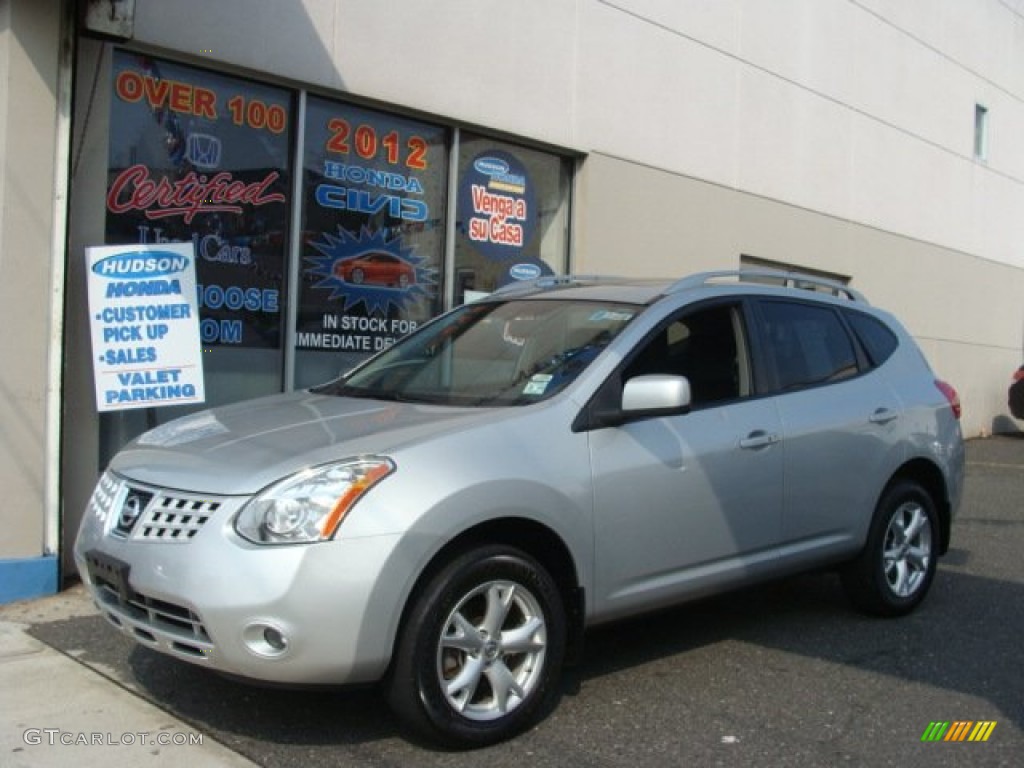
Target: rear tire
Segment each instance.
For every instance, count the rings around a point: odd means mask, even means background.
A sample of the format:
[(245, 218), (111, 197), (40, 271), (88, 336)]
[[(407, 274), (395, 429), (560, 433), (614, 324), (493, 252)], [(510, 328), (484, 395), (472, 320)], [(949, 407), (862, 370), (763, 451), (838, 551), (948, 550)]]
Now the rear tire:
[(528, 554), (507, 546), (487, 546), (464, 553), (434, 576), (415, 600), (399, 638), (387, 687), (388, 701), (401, 722), (421, 736), (446, 746), (479, 747), (505, 740), (533, 724), (556, 693), (566, 642), (566, 617), (558, 587), (546, 570)]
[(1017, 419), (1024, 420), (1024, 378), (1021, 378), (1011, 385), (1008, 391), (1008, 406), (1013, 416)]
[(922, 602), (930, 587), (936, 571), (940, 532), (934, 502), (926, 490), (914, 481), (902, 480), (888, 487), (877, 505), (864, 549), (842, 572), (842, 583), (851, 601), (862, 611), (881, 616), (900, 616), (911, 612)]

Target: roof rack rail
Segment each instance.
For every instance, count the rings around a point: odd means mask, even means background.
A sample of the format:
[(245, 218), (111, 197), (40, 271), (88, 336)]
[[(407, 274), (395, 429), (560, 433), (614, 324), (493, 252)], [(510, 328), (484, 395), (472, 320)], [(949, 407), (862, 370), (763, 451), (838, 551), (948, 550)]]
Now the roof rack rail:
[(672, 294), (683, 290), (692, 289), (725, 279), (734, 279), (739, 282), (765, 283), (778, 281), (783, 287), (801, 288), (811, 290), (826, 288), (833, 296), (844, 297), (855, 302), (868, 304), (866, 297), (859, 291), (837, 281), (799, 272), (767, 269), (740, 269), (702, 272), (694, 274), (678, 280), (666, 289), (665, 294)]
[(607, 282), (622, 279), (605, 275), (575, 274), (567, 275), (546, 275), (530, 280), (513, 282), (499, 288), (489, 295), (494, 296), (502, 296), (515, 295), (537, 290), (548, 290), (573, 285), (577, 285), (584, 282)]

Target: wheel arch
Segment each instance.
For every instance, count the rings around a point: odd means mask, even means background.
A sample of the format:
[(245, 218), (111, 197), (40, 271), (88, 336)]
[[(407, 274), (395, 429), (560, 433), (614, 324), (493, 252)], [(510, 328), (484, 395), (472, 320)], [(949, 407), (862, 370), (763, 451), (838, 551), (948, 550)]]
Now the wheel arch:
[(482, 522), (464, 531), (450, 540), (434, 555), (420, 572), (404, 603), (393, 642), (397, 644), (402, 635), (413, 607), (433, 577), (449, 562), (465, 552), (485, 545), (507, 545), (523, 551), (544, 567), (558, 586), (566, 614), (567, 630), (566, 661), (570, 663), (578, 658), (581, 651), (585, 611), (585, 599), (576, 564), (568, 547), (559, 535), (543, 524), (526, 518), (506, 517)]
[(913, 481), (920, 485), (927, 491), (935, 505), (940, 527), (940, 543), (938, 553), (943, 556), (948, 550), (951, 533), (952, 510), (947, 486), (941, 469), (933, 462), (925, 458), (916, 458), (907, 462), (897, 469), (879, 496), (880, 500), (892, 486), (903, 480)]

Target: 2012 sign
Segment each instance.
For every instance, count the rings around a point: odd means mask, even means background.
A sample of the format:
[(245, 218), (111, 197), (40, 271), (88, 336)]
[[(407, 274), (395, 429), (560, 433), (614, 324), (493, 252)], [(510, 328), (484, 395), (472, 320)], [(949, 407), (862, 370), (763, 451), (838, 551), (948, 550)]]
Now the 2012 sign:
[(416, 135), (409, 136), (404, 143), (405, 155), (402, 154), (403, 145), (401, 137), (397, 130), (392, 130), (379, 137), (375, 127), (367, 124), (358, 124), (353, 131), (350, 121), (336, 116), (328, 121), (327, 126), (329, 134), (326, 144), (326, 150), (331, 153), (347, 155), (353, 151), (364, 160), (376, 159), (381, 149), (383, 149), (384, 159), (388, 164), (395, 165), (402, 163), (409, 169), (424, 171), (427, 167), (427, 154), (428, 144), (426, 140)]

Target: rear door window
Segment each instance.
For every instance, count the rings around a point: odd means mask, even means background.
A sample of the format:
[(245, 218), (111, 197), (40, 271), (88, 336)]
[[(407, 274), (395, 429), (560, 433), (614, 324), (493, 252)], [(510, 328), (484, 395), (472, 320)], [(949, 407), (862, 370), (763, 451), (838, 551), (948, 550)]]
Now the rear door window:
[(856, 375), (859, 371), (854, 344), (837, 312), (830, 307), (800, 302), (766, 300), (759, 303), (762, 320), (761, 337), (765, 343), (766, 353), (774, 368), (777, 390), (789, 391), (841, 380)]

